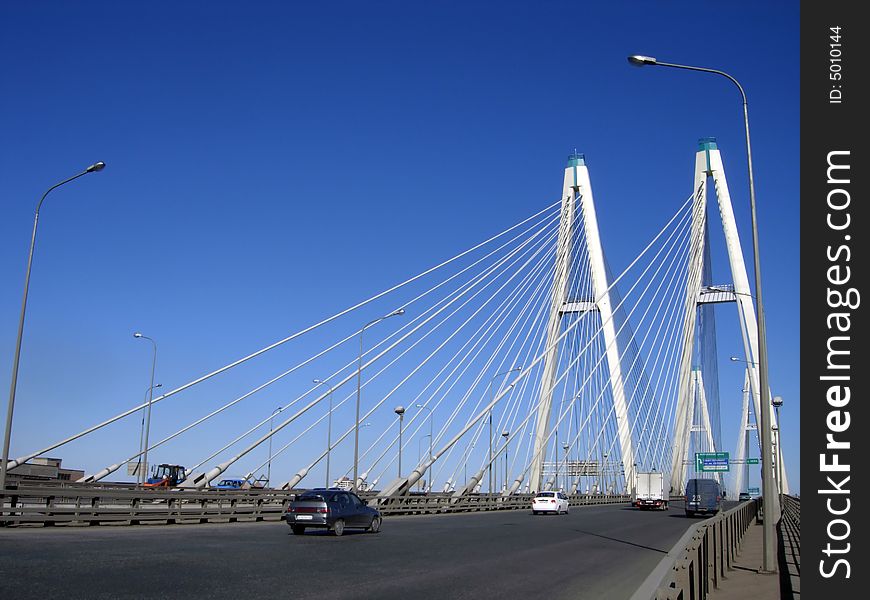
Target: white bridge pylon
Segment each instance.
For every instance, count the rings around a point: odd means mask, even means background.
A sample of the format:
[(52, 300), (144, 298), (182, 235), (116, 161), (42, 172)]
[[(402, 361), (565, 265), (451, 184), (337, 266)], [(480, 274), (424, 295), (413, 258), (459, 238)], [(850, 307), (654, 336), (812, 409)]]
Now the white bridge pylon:
[[(757, 322), (747, 273), (721, 156), (714, 138), (702, 138), (696, 153), (693, 190), (696, 190), (693, 208), (691, 245), (687, 267), (688, 272), (682, 346), (672, 462), (671, 486), (673, 492), (680, 493), (686, 482), (687, 465), (694, 462), (688, 454), (692, 424), (693, 384), (693, 350), (696, 337), (698, 308), (702, 304), (716, 302), (735, 302), (737, 306), (749, 383), (756, 415), (761, 414), (758, 371)], [(703, 286), (702, 282), (707, 204), (707, 180), (713, 180), (725, 241), (734, 291), (727, 290), (724, 286)], [(775, 423), (773, 407), (769, 406), (771, 424)], [(787, 485), (783, 481), (783, 491), (787, 494)]]
[[(542, 491), (544, 465), (546, 454), (545, 447), (550, 437), (552, 400), (558, 365), (558, 342), (563, 314), (592, 311), (598, 312), (601, 322), (618, 435), (624, 468), (627, 493), (631, 493), (634, 479), (634, 458), (621, 368), (611, 301), (589, 174), (583, 155), (574, 154), (570, 157), (564, 173), (561, 218), (546, 346), (549, 350), (544, 365), (534, 438), (534, 460), (531, 466), (529, 483), (531, 492)], [(593, 302), (569, 302), (567, 295), (570, 273), (569, 267), (572, 254), (573, 230), (578, 202), (582, 215), (592, 282)]]

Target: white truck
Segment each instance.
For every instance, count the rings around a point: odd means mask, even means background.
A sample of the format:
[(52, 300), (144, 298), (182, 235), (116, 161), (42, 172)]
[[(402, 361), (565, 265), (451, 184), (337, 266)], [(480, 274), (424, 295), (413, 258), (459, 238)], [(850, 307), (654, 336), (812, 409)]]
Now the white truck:
[(634, 497), (632, 503), (636, 507), (640, 509), (651, 509), (668, 510), (669, 492), (669, 484), (665, 476), (662, 472), (653, 471), (651, 472), (637, 472)]

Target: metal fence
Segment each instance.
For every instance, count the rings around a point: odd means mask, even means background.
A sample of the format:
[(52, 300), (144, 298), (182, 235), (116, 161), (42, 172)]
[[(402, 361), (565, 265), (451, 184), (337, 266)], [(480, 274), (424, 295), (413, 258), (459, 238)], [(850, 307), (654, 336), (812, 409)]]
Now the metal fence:
[[(289, 504), (302, 490), (251, 489), (247, 490), (142, 490), (129, 485), (21, 485), (16, 489), (6, 489), (0, 500), (0, 524), (11, 526), (28, 524), (48, 526), (58, 525), (145, 524), (185, 524), (223, 522), (279, 520)], [(393, 498), (377, 498), (375, 492), (362, 492), (360, 497), (386, 515), (435, 514), (477, 511), (531, 509), (532, 495), (524, 494), (507, 496), (478, 494), (455, 498), (450, 494), (414, 494)], [(598, 504), (628, 503), (630, 497), (622, 495), (578, 495), (569, 496), (571, 506)]]
[(781, 577), (781, 587), (783, 591), (783, 597), (800, 598), (800, 499), (792, 496), (782, 495), (782, 517), (778, 525), (780, 544), (780, 569), (787, 577)]
[(730, 510), (706, 520), (695, 528), (688, 531), (661, 562), (633, 596), (631, 600), (704, 600), (714, 589), (719, 587), (727, 572), (732, 566), (740, 550), (744, 534), (758, 515), (758, 501), (747, 501)]

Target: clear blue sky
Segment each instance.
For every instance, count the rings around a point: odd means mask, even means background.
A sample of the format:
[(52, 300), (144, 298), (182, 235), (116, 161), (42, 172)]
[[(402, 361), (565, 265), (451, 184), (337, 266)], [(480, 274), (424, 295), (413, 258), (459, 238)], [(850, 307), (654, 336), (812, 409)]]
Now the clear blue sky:
[[(792, 490), (799, 490), (799, 2), (447, 2), (439, 6), (401, 2), (332, 2), (320, 9), (303, 3), (171, 2), (131, 3), (93, 2), (4, 3), (0, 9), (0, 82), (0, 388), (5, 409), (34, 206), (47, 188), (100, 159), (109, 166), (51, 193), (42, 209), (30, 293), (12, 440), (12, 457), (37, 449), (141, 402), (150, 379), (151, 346), (131, 336), (137, 329), (159, 342), (158, 382), (173, 388), (382, 290), (503, 229), (558, 199), (566, 156), (575, 149), (586, 154), (595, 191), (604, 248), (614, 272), (620, 272), (690, 191), (697, 138), (715, 135), (723, 156), (748, 265), (752, 259), (742, 112), (737, 89), (722, 77), (662, 68), (633, 68), (625, 56), (641, 52), (665, 61), (719, 68), (741, 80), (749, 99), (773, 394), (783, 396), (784, 445)], [(95, 470), (129, 452), (107, 457), (106, 445), (139, 436), (135, 418), (116, 433), (56, 450), (67, 466)], [(724, 442), (729, 450), (736, 439), (742, 370), (720, 366)], [(739, 335), (719, 346), (722, 357), (740, 353)], [(176, 416), (169, 400), (154, 413), (164, 423)], [(268, 414), (275, 401), (266, 399), (258, 410)]]

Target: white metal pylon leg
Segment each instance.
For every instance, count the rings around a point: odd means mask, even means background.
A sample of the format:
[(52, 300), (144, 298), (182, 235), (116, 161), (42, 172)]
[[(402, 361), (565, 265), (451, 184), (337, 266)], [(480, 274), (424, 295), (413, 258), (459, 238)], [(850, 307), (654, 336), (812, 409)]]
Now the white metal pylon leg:
[(541, 491), (543, 480), (543, 467), (546, 456), (545, 447), (549, 434), (553, 390), (558, 363), (558, 350), (556, 342), (559, 335), (562, 314), (566, 309), (570, 257), (572, 253), (572, 239), (578, 199), (582, 213), (595, 301), (594, 306), (601, 319), (619, 440), (627, 488), (632, 489), (634, 478), (634, 462), (621, 367), (606, 273), (589, 173), (583, 155), (570, 156), (563, 178), (562, 219), (559, 237), (547, 340), (548, 355), (545, 360), (535, 432), (534, 457), (530, 472), (530, 487), (532, 492)]
[[(703, 238), (701, 234), (706, 218), (706, 182), (709, 177), (713, 179), (725, 239), (733, 285), (733, 293), (729, 293), (728, 298), (713, 301), (732, 301), (736, 303), (742, 328), (745, 355), (749, 373), (749, 380), (756, 416), (761, 414), (757, 364), (758, 348), (757, 322), (747, 273), (722, 161), (715, 139), (705, 138), (700, 140), (695, 162), (694, 189), (699, 190), (696, 194), (689, 262), (686, 314), (684, 321), (684, 342), (681, 365), (674, 452), (672, 459), (672, 482), (678, 491), (685, 482), (685, 464), (687, 447), (677, 445), (681, 439), (687, 439), (683, 432), (690, 426), (685, 420), (685, 407), (688, 397), (697, 304), (705, 302), (701, 298), (700, 276), (703, 263)], [(776, 422), (773, 407), (769, 405), (770, 423)]]
[[(717, 452), (713, 435), (713, 431), (703, 378), (703, 374), (700, 368), (695, 368), (693, 372), (693, 396), (697, 401), (698, 406), (700, 410), (700, 422), (696, 430), (704, 436), (699, 435), (696, 447), (700, 445), (704, 452)], [(722, 472), (716, 472), (715, 476), (722, 484)]]
[(697, 305), (700, 292), (704, 243), (704, 229), (706, 217), (706, 172), (699, 173), (696, 164), (695, 193), (692, 210), (693, 214), (691, 231), (683, 324), (683, 334), (680, 363), (678, 394), (674, 428), (671, 474), (671, 493), (680, 493), (685, 487), (689, 440), (694, 402), (691, 393), (692, 362), (694, 338), (697, 321)]

